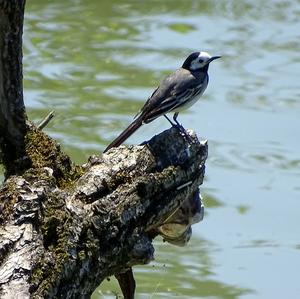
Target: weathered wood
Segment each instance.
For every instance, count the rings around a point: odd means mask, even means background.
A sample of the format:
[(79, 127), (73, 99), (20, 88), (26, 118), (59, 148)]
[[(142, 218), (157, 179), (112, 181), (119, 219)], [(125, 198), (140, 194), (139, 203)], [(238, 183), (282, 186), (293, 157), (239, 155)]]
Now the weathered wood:
[(29, 170), (21, 177), (13, 176), (7, 179), (0, 191), (0, 198), (2, 213), (0, 236), (0, 298), (12, 298), (11, 294), (17, 295), (23, 298), (87, 298), (105, 277), (123, 272), (134, 265), (147, 263), (153, 259), (154, 250), (151, 242), (155, 231), (159, 234), (159, 228), (170, 215), (189, 198), (194, 196), (203, 180), (205, 160), (207, 156), (207, 144), (198, 142), (194, 135), (192, 144), (187, 143), (177, 130), (172, 128), (153, 138), (143, 146), (125, 147), (110, 150), (107, 154), (92, 157), (84, 167), (84, 174), (69, 185), (63, 184), (63, 189), (57, 185), (58, 181), (54, 171), (49, 167), (42, 167), (39, 171)]

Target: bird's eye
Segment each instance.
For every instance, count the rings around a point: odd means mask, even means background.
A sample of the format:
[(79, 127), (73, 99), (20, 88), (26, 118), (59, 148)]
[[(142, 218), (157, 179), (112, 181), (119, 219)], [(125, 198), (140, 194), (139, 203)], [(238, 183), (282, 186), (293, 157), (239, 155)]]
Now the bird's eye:
[(199, 63), (203, 63), (205, 61), (203, 59), (199, 59), (198, 61)]

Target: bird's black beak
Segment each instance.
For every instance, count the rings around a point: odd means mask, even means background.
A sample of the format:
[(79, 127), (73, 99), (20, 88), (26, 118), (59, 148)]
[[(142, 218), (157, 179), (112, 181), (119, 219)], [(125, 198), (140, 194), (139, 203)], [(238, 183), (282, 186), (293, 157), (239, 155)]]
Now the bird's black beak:
[(222, 57), (223, 56), (214, 56), (209, 59), (209, 63), (216, 59), (218, 59)]

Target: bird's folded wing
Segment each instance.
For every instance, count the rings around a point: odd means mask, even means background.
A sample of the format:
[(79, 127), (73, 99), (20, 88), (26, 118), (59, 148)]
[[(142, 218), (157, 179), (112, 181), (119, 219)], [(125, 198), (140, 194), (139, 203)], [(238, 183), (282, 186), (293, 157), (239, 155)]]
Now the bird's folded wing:
[(171, 94), (166, 98), (157, 106), (155, 107), (151, 110), (145, 115), (146, 122), (150, 122), (156, 118), (167, 113), (171, 112), (175, 109), (179, 108), (180, 106), (184, 106), (191, 100), (200, 93), (202, 89), (202, 85), (199, 85), (192, 88), (185, 89), (181, 90), (173, 90)]

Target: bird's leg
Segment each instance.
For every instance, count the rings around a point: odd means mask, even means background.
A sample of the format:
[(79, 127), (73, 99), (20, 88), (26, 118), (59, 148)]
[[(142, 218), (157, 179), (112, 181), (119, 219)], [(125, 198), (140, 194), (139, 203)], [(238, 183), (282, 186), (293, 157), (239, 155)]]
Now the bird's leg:
[(174, 113), (173, 118), (173, 119), (176, 125), (179, 129), (180, 130), (185, 132), (185, 130), (183, 126), (178, 122), (177, 118), (179, 113), (178, 112)]
[[(183, 127), (177, 120), (178, 113), (175, 113), (173, 117), (174, 122), (173, 123), (167, 115), (164, 115), (165, 118), (169, 121), (172, 126), (172, 127), (177, 128), (180, 132), (184, 134), (185, 133), (185, 129)], [(176, 114), (176, 118), (175, 116)]]
[(178, 122), (177, 118), (179, 113), (177, 112), (176, 112), (173, 117), (174, 122), (171, 121), (167, 115), (164, 115), (164, 116), (170, 123), (174, 128), (178, 129), (182, 136), (184, 136), (189, 142), (192, 141), (190, 137), (183, 126)]
[(169, 122), (173, 127), (177, 127), (177, 125), (171, 121), (167, 115), (165, 114), (164, 116)]
[(193, 141), (192, 140), (190, 136), (186, 131), (184, 127), (183, 128), (182, 124), (179, 123), (177, 119), (179, 113), (177, 112), (175, 113), (174, 113), (173, 117), (174, 123), (175, 121), (176, 126), (178, 129), (182, 134), (188, 141), (189, 142)]
[(177, 119), (179, 113), (178, 112), (174, 113), (173, 118), (173, 119), (175, 123), (175, 127), (178, 128), (179, 131), (185, 135), (186, 135), (186, 131), (184, 127), (183, 128), (182, 124), (179, 123)]
[[(167, 115), (164, 115), (164, 116), (169, 122), (172, 126), (180, 130), (181, 132), (183, 128), (184, 131), (184, 128), (182, 126), (177, 120), (178, 113), (175, 113), (173, 117), (174, 122), (173, 123)], [(175, 116), (176, 114), (176, 118)]]

